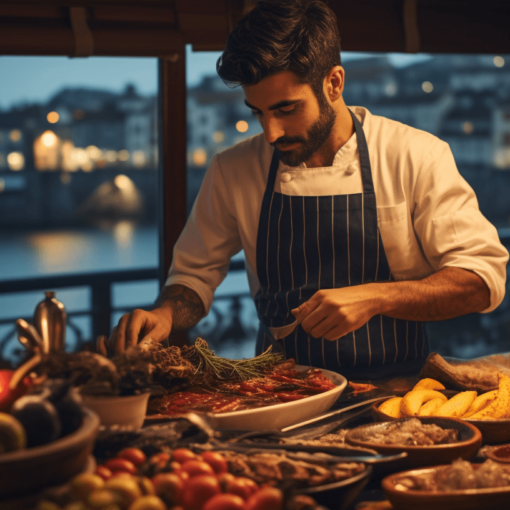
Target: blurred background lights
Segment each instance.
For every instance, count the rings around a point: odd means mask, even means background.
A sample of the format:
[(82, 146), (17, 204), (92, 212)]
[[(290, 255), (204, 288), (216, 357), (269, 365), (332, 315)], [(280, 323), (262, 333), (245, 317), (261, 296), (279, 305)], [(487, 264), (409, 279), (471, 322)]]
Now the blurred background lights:
[(18, 142), (21, 140), (22, 136), (22, 132), (18, 129), (14, 129), (10, 131), (9, 135), (9, 139), (13, 142)]
[(102, 156), (102, 152), (98, 147), (91, 145), (86, 147), (86, 151), (90, 160), (95, 161), (99, 160)]
[(118, 160), (124, 162), (129, 160), (130, 154), (128, 150), (123, 149), (118, 152), (117, 155)]
[(242, 133), (246, 132), (249, 128), (248, 122), (244, 121), (246, 120), (241, 120), (236, 123), (236, 127), (237, 131)]
[(434, 88), (432, 83), (428, 81), (426, 81), (422, 83), (422, 88), (425, 93), (430, 93), (432, 92)]
[(394, 82), (388, 82), (385, 87), (385, 91), (386, 95), (391, 97), (397, 94), (397, 84)]
[(132, 156), (133, 162), (135, 166), (144, 166), (146, 162), (146, 156), (144, 152), (142, 151), (135, 151)]
[(5, 180), (1, 178), (0, 179), (0, 193), (2, 193), (5, 189)]
[(105, 159), (110, 163), (117, 161), (117, 151), (113, 150), (107, 150), (105, 154)]
[(13, 152), (7, 155), (7, 162), (10, 169), (14, 171), (18, 171), (23, 169), (25, 164), (25, 160), (23, 154), (19, 152)]
[(467, 121), (462, 124), (462, 128), (465, 134), (472, 134), (474, 131), (474, 124), (471, 122)]
[(495, 66), (500, 68), (504, 66), (505, 62), (504, 58), (500, 56), (495, 56), (493, 60)]
[(224, 141), (225, 139), (225, 134), (221, 131), (215, 131), (212, 136), (214, 142), (216, 143), (220, 143)]
[(123, 174), (118, 174), (114, 179), (114, 183), (117, 187), (119, 189), (122, 191), (126, 191), (130, 190), (134, 187), (134, 183), (133, 182), (130, 178)]
[(48, 131), (44, 132), (41, 138), (42, 144), (46, 147), (50, 147), (54, 146), (57, 143), (58, 139), (54, 132), (48, 130)]
[(202, 148), (198, 148), (200, 149), (195, 149), (193, 152), (192, 159), (193, 163), (198, 166), (203, 166), (206, 164), (207, 160), (207, 155), (206, 151)]
[(47, 114), (47, 121), (52, 124), (54, 124), (58, 122), (60, 117), (58, 113), (54, 111), (52, 111)]

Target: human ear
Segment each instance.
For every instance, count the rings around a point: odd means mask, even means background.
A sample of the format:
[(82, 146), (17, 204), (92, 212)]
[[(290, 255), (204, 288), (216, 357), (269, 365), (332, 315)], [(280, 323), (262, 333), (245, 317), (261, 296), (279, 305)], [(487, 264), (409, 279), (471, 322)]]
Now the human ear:
[(343, 67), (339, 66), (334, 66), (328, 73), (325, 78), (325, 93), (329, 98), (331, 102), (333, 102), (341, 98), (343, 91), (344, 87), (345, 71)]

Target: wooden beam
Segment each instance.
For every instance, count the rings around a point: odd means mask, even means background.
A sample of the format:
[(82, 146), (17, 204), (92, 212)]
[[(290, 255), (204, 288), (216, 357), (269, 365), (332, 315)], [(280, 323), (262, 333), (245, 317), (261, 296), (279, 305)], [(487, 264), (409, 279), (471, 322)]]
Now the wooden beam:
[(159, 208), (161, 215), (159, 223), (160, 233), (160, 267), (161, 273), (160, 280), (163, 285), (172, 261), (173, 248), (185, 224), (187, 214), (186, 191), (186, 173), (187, 169), (186, 158), (186, 88), (184, 43), (180, 51), (171, 58), (160, 59), (159, 66), (159, 127), (160, 187), (159, 191), (160, 201)]

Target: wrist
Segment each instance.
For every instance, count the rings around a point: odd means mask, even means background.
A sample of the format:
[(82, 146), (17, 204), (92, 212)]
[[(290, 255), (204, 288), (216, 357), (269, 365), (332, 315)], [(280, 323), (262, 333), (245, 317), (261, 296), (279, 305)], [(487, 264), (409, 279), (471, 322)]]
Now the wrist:
[(370, 290), (373, 296), (373, 315), (387, 315), (395, 310), (400, 294), (399, 290), (395, 282), (379, 282), (370, 284), (372, 288)]

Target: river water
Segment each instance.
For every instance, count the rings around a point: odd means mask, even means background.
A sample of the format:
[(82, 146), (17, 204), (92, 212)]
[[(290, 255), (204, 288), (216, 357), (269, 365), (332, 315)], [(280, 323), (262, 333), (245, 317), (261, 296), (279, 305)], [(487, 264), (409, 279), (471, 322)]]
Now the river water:
[[(73, 229), (42, 231), (0, 231), (0, 280), (4, 281), (42, 276), (149, 268), (155, 268), (158, 264), (158, 232), (156, 226), (138, 225), (127, 220), (99, 228)], [(157, 298), (159, 285), (156, 280), (141, 282), (117, 284), (113, 286), (113, 306), (133, 308), (151, 304)], [(32, 316), (36, 305), (45, 297), (41, 291), (0, 295), (0, 320)], [(57, 296), (65, 305), (69, 312), (90, 310), (90, 291), (86, 288), (57, 290)], [(245, 294), (249, 292), (247, 279), (244, 270), (229, 274), (216, 291), (216, 296), (227, 294)], [(218, 354), (234, 358), (253, 356), (254, 346), (245, 342), (237, 345), (227, 344), (218, 349)], [(256, 320), (248, 298), (246, 297), (241, 318), (251, 330)], [(74, 318), (74, 322), (83, 331), (85, 339), (91, 334), (89, 318)], [(0, 340), (10, 330), (11, 326), (0, 326)], [(120, 313), (113, 316), (111, 323), (115, 324), (120, 317)], [(224, 309), (226, 305), (219, 303), (217, 308)]]

